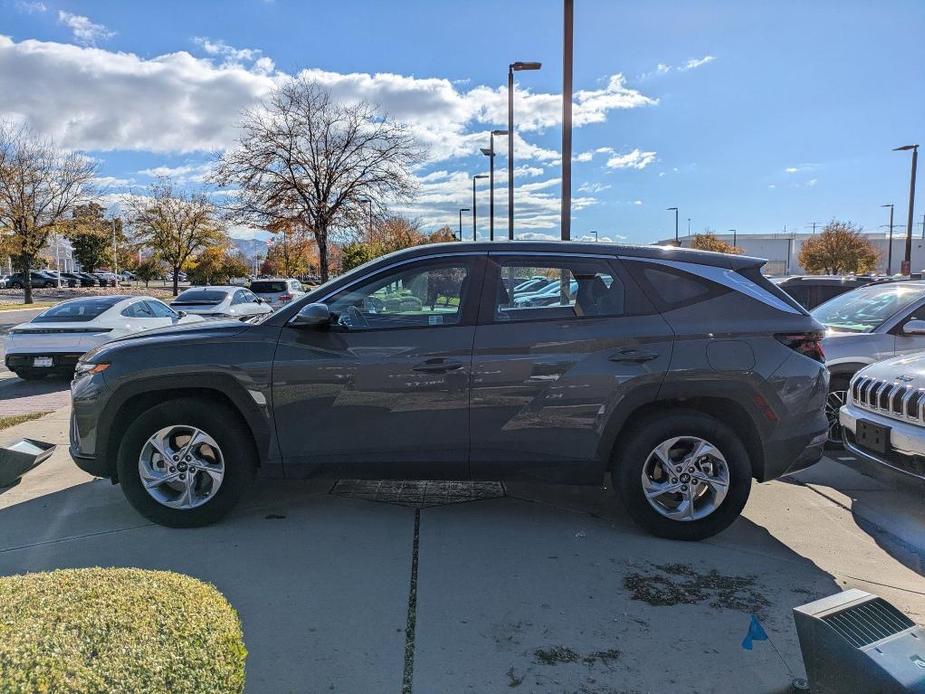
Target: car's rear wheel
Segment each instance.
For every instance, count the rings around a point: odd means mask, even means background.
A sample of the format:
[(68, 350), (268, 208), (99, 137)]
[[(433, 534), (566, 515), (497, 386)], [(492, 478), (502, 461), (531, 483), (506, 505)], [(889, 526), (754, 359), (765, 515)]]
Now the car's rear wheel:
[(128, 500), (140, 513), (158, 524), (175, 527), (195, 527), (215, 522), (231, 510), (253, 479), (256, 455), (252, 441), (246, 433), (246, 427), (236, 412), (220, 404), (185, 398), (162, 403), (142, 413), (129, 426), (119, 448), (117, 465), (119, 481)]
[(839, 420), (839, 410), (846, 402), (850, 378), (843, 376), (833, 376), (830, 381), (829, 389), (825, 406), (825, 412), (828, 423), (828, 433), (825, 448), (836, 450), (843, 448), (842, 429)]
[(749, 496), (752, 473), (748, 453), (740, 440), (731, 429), (715, 418), (693, 411), (674, 411), (665, 415), (647, 419), (634, 425), (628, 437), (620, 441), (621, 450), (616, 451), (614, 478), (629, 515), (639, 526), (660, 537), (679, 540), (700, 540), (714, 535), (729, 526), (740, 514)]

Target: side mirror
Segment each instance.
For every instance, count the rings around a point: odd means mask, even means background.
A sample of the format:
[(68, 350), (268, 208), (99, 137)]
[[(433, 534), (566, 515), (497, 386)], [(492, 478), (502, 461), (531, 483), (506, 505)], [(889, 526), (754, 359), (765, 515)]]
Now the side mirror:
[(925, 335), (925, 320), (921, 320), (913, 318), (904, 324), (902, 331), (904, 335)]
[(332, 316), (330, 310), (326, 304), (322, 303), (311, 303), (302, 307), (296, 315), (290, 320), (289, 324), (294, 327), (318, 327), (330, 324)]
[(257, 297), (256, 296), (255, 301), (258, 304), (263, 304), (264, 302), (263, 298)]
[(186, 311), (185, 311), (179, 310), (181, 311), (177, 311), (177, 313), (178, 319), (182, 319), (188, 315)]

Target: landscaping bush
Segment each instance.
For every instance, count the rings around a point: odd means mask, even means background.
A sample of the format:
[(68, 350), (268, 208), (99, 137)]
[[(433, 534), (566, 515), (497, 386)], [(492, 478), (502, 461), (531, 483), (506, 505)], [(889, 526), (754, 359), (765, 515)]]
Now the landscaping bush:
[(0, 689), (4, 692), (242, 692), (246, 655), (240, 623), (235, 610), (214, 587), (187, 576), (165, 571), (89, 568), (0, 577)]

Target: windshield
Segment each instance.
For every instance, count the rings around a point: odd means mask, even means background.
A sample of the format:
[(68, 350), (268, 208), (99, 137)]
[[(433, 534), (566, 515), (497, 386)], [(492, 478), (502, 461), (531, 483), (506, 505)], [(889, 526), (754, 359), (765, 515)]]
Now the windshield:
[(860, 288), (837, 296), (812, 310), (811, 315), (817, 320), (828, 327), (839, 330), (862, 333), (871, 332), (892, 315), (920, 299), (925, 297), (925, 284), (921, 285), (889, 285)]
[(287, 286), (285, 282), (281, 281), (255, 281), (250, 284), (251, 291), (258, 293), (281, 293), (287, 291)]
[(71, 301), (59, 304), (45, 311), (32, 319), (31, 323), (60, 322), (86, 322), (94, 319), (126, 297), (120, 296)]
[(193, 289), (182, 292), (175, 300), (171, 302), (171, 306), (196, 305), (215, 305), (220, 303), (228, 296), (225, 292), (211, 290)]

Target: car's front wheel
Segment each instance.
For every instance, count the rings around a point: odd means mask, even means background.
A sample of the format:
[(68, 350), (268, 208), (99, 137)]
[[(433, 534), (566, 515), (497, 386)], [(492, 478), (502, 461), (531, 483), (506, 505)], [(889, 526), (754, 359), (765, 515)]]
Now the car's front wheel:
[(660, 537), (679, 540), (699, 540), (712, 536), (726, 528), (739, 516), (749, 496), (752, 475), (750, 461), (745, 447), (732, 430), (717, 419), (698, 412), (677, 410), (635, 424), (616, 454), (614, 478), (629, 515), (639, 526)]
[(839, 419), (840, 408), (847, 402), (847, 394), (850, 378), (843, 376), (833, 376), (830, 381), (829, 390), (826, 401), (825, 409), (828, 425), (828, 432), (825, 447), (831, 449), (839, 449), (843, 447), (842, 430)]
[(256, 455), (245, 426), (236, 412), (218, 403), (184, 398), (164, 402), (142, 413), (129, 425), (119, 448), (117, 464), (119, 481), (128, 500), (140, 513), (158, 524), (175, 527), (195, 527), (215, 522), (231, 510), (253, 479)]

